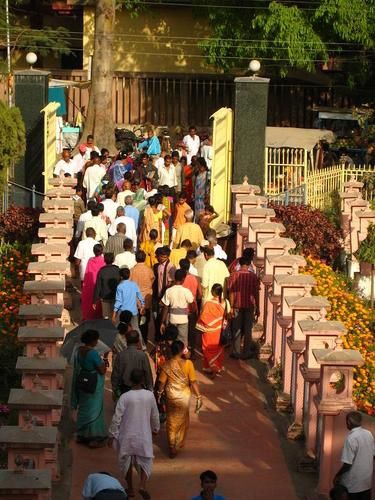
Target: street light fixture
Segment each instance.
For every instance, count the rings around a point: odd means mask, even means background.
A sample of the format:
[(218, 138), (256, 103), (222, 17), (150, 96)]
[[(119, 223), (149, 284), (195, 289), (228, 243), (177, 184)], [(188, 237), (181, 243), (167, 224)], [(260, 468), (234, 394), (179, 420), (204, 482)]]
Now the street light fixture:
[(26, 62), (30, 65), (30, 69), (33, 69), (33, 65), (37, 62), (37, 55), (33, 52), (28, 52), (26, 56)]
[(250, 61), (248, 69), (253, 73), (252, 78), (255, 78), (256, 75), (259, 71), (261, 67), (261, 65), (260, 61), (254, 59)]

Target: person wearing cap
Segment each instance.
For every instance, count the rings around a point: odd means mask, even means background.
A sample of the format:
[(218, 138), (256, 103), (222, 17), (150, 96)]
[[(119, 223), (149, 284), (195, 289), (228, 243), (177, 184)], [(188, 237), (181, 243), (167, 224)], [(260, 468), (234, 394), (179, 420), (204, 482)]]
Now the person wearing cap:
[(88, 147), (84, 144), (80, 144), (78, 149), (78, 153), (74, 155), (73, 159), (74, 165), (74, 172), (76, 176), (79, 172), (82, 172), (82, 170), (86, 162), (85, 155), (87, 148)]

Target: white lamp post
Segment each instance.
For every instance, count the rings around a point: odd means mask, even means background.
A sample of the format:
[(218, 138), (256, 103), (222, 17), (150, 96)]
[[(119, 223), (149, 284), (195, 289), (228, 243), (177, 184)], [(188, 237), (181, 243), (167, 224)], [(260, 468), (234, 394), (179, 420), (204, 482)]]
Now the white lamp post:
[(26, 56), (26, 62), (30, 65), (30, 69), (33, 69), (33, 65), (37, 62), (37, 55), (33, 52), (28, 52)]
[(250, 61), (248, 69), (253, 73), (252, 78), (255, 78), (256, 75), (259, 71), (261, 67), (261, 62), (255, 59)]

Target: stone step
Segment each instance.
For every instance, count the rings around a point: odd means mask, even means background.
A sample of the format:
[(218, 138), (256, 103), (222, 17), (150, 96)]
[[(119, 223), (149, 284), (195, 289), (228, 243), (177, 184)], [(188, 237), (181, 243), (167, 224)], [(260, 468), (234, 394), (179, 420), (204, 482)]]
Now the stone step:
[(57, 441), (58, 431), (57, 427), (43, 427), (35, 426), (27, 430), (20, 426), (2, 426), (0, 429), (0, 443), (12, 448), (16, 447), (25, 448), (55, 447)]
[(48, 243), (37, 243), (32, 245), (31, 250), (31, 254), (39, 257), (39, 261), (41, 261), (40, 257), (44, 257), (47, 261), (59, 259), (60, 260), (66, 259), (69, 255), (70, 251), (69, 245), (66, 243), (58, 243), (50, 242)]
[(28, 304), (20, 306), (19, 315), (20, 319), (24, 320), (31, 319), (60, 319), (63, 311), (63, 304)]

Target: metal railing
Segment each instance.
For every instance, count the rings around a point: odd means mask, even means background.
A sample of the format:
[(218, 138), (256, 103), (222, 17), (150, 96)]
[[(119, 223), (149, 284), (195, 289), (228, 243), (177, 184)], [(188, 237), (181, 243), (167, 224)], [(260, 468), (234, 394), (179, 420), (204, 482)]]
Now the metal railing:
[[(31, 188), (14, 182), (9, 180), (2, 193), (1, 208), (4, 213), (8, 208), (10, 203), (14, 203), (18, 205), (27, 205), (36, 208), (42, 204), (37, 202), (42, 200), (46, 195), (36, 189), (35, 184)], [(23, 198), (21, 202), (19, 198)]]

